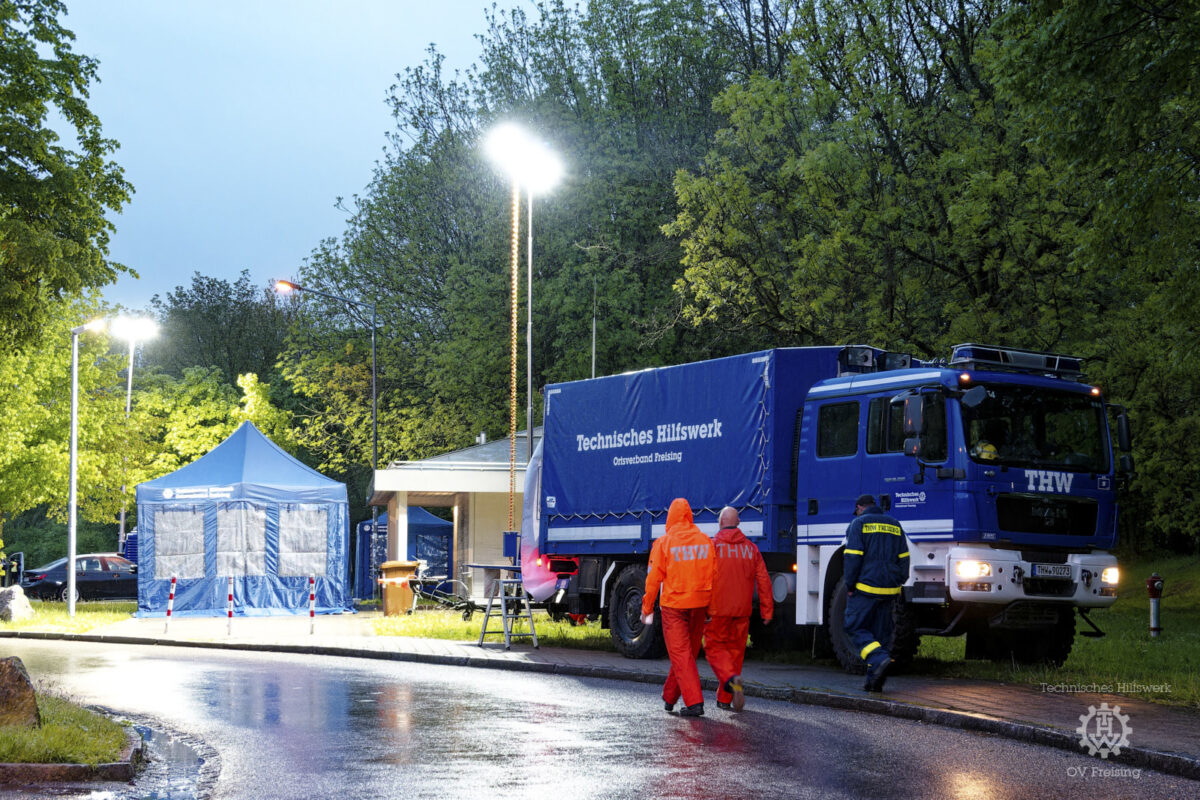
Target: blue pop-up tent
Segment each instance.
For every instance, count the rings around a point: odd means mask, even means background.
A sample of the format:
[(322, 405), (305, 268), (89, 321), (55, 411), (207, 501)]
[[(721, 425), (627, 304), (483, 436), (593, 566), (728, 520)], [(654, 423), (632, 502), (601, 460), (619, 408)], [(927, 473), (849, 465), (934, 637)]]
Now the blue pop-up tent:
[(229, 578), (233, 577), (234, 615), (308, 613), (309, 575), (314, 576), (317, 613), (338, 613), (351, 608), (348, 566), (349, 528), (346, 485), (317, 473), (289, 455), (247, 421), (208, 454), (170, 474), (137, 486), (138, 526), (138, 616), (162, 616), (166, 613), (172, 575), (178, 577), (172, 615), (216, 615), (226, 613)]
[[(408, 547), (407, 559), (411, 561), (423, 560), (427, 562), (427, 574), (432, 575), (442, 575), (453, 578), (453, 559), (452, 548), (453, 524), (434, 515), (421, 507), (411, 506), (407, 509), (408, 527), (407, 541)], [(387, 512), (378, 515), (376, 534), (372, 530), (372, 524), (370, 520), (359, 523), (356, 529), (355, 599), (370, 599), (375, 595), (377, 586), (375, 582), (380, 573), (380, 566), (386, 559)]]

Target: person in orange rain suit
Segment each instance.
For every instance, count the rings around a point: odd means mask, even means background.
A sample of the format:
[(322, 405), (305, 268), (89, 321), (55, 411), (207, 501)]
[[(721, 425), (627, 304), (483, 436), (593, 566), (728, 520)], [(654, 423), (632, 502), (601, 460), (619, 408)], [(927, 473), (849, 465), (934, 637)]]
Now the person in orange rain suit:
[(726, 506), (719, 514), (720, 529), (714, 540), (716, 563), (708, 622), (704, 639), (706, 657), (718, 680), (717, 703), (719, 708), (741, 711), (745, 702), (741, 674), (748, 634), (754, 589), (757, 584), (760, 616), (766, 624), (773, 618), (774, 605), (770, 579), (761, 554), (756, 545), (747, 539), (738, 526), (740, 521), (737, 510)]
[(702, 716), (704, 711), (702, 690), (696, 660), (700, 647), (712, 592), (714, 561), (712, 541), (693, 522), (692, 509), (684, 498), (673, 499), (668, 511), (665, 534), (655, 541), (650, 555), (642, 607), (642, 622), (652, 625), (654, 607), (661, 588), (660, 606), (663, 633), (671, 665), (663, 689), (664, 707), (671, 712), (681, 696), (685, 706), (679, 711), (680, 716)]

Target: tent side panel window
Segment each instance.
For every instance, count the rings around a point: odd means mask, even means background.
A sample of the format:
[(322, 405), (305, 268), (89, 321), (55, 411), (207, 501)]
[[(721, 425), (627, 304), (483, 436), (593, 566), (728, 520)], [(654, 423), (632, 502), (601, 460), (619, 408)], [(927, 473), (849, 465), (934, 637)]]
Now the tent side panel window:
[(217, 510), (217, 576), (266, 575), (266, 508), (244, 503), (221, 504)]
[(169, 580), (173, 574), (181, 579), (200, 578), (205, 577), (204, 527), (204, 511), (199, 509), (154, 510), (155, 560), (155, 579)]
[(302, 505), (298, 506), (284, 506), (280, 508), (279, 537), (279, 576), (306, 576), (311, 574), (321, 576), (326, 574), (328, 531), (328, 509), (321, 506)]

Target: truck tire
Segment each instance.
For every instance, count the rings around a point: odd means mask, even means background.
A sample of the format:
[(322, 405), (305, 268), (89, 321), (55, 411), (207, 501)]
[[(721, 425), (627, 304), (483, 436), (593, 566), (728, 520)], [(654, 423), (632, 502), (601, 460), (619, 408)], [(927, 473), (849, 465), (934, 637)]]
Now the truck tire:
[(612, 602), (609, 612), (610, 634), (618, 652), (628, 658), (641, 659), (660, 658), (666, 651), (661, 632), (661, 618), (657, 601), (655, 605), (655, 618), (652, 625), (646, 626), (640, 618), (646, 577), (646, 568), (635, 564), (627, 567), (618, 575), (612, 595)]
[(859, 655), (859, 651), (851, 641), (844, 628), (844, 619), (847, 600), (847, 592), (844, 580), (839, 579), (834, 589), (829, 606), (829, 612), (826, 622), (826, 630), (836, 658), (846, 671), (856, 674), (865, 674), (866, 665)]
[[(839, 663), (849, 672), (862, 675), (866, 670), (866, 665), (855, 646), (846, 633), (843, 624), (847, 599), (847, 593), (844, 581), (840, 579), (834, 588), (825, 629)], [(915, 658), (921, 637), (917, 634), (915, 616), (907, 603), (897, 600), (892, 603), (893, 631), (892, 640), (888, 644), (888, 651), (895, 663), (896, 670), (910, 663)]]
[(1066, 661), (1073, 646), (1075, 634), (1075, 613), (1073, 608), (1068, 607), (1060, 610), (1058, 622), (1052, 627), (1038, 630), (997, 630), (988, 632), (987, 649), (988, 655), (993, 661), (1020, 664), (1043, 664), (1059, 668)]
[(1076, 631), (1075, 608), (1066, 608), (1061, 611), (1058, 624), (1049, 632), (1043, 640), (1045, 645), (1044, 658), (1045, 662), (1056, 667), (1062, 666), (1068, 658), (1073, 647)]
[(893, 670), (900, 672), (916, 658), (920, 643), (920, 636), (917, 632), (917, 620), (912, 606), (899, 598), (893, 605), (893, 636), (889, 651), (894, 662)]
[(795, 624), (796, 612), (794, 602), (775, 604), (772, 622), (768, 625), (764, 624), (756, 608), (751, 615), (749, 627), (750, 648), (757, 652), (784, 652), (798, 649), (800, 645), (800, 628)]

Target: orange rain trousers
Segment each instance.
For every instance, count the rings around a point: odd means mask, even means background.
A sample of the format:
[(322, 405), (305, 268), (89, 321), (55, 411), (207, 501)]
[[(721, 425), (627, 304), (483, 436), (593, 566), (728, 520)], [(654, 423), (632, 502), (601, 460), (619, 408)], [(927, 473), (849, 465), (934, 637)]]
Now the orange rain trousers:
[(731, 703), (733, 695), (724, 688), (727, 681), (734, 676), (741, 674), (748, 636), (749, 616), (714, 616), (709, 621), (705, 632), (704, 644), (706, 658), (718, 681), (717, 702)]
[(707, 607), (685, 609), (660, 606), (662, 628), (671, 666), (663, 688), (663, 700), (672, 705), (682, 697), (684, 704), (688, 706), (703, 703), (703, 696), (696, 659), (700, 651), (707, 615)]

